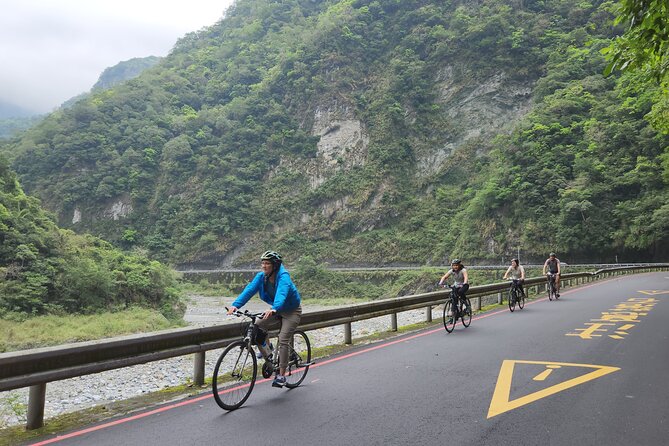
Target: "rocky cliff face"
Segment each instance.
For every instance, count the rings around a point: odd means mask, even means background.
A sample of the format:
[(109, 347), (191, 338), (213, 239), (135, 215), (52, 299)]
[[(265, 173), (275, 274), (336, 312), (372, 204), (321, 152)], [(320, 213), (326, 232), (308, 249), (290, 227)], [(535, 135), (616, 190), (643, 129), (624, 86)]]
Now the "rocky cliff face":
[(484, 77), (478, 77), (468, 73), (453, 74), (458, 70), (452, 66), (446, 66), (438, 73), (436, 85), (439, 101), (445, 111), (447, 121), (451, 123), (455, 130), (440, 145), (421, 152), (417, 160), (417, 173), (422, 176), (428, 176), (438, 171), (450, 154), (466, 143), (478, 139), (488, 140), (501, 133), (510, 132), (514, 127), (531, 109), (531, 96), (534, 82), (529, 79), (522, 81), (512, 79), (503, 71)]

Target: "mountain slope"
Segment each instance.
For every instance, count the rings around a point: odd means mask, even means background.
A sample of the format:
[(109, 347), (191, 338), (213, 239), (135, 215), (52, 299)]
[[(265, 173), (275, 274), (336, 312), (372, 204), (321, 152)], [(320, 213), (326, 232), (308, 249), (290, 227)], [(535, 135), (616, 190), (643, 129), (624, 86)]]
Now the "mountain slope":
[(163, 58), (154, 56), (149, 56), (142, 58), (133, 58), (119, 63), (111, 67), (106, 68), (99, 77), (97, 82), (93, 85), (92, 90), (101, 90), (110, 88), (122, 82), (135, 78), (147, 69), (153, 67)]
[(653, 131), (643, 119), (658, 89), (632, 77), (603, 79), (604, 62), (599, 52), (614, 34), (610, 3), (486, 1), (478, 2), (390, 1), (239, 0), (220, 23), (182, 39), (160, 66), (124, 84), (95, 94), (69, 110), (58, 112), (6, 149), (20, 153), (14, 164), (25, 186), (57, 214), (61, 223), (78, 230), (99, 232), (124, 247), (142, 246), (165, 260), (213, 265), (247, 261), (267, 247), (339, 263), (441, 262), (450, 256), (496, 259), (518, 249), (539, 259), (549, 248), (579, 258), (621, 255), (666, 256), (667, 140)]
[(89, 235), (79, 236), (69, 231), (59, 229), (47, 213), (41, 209), (37, 199), (25, 195), (4, 157), (0, 156), (0, 318), (8, 318), (53, 313), (87, 313), (118, 310), (132, 306), (144, 306), (158, 309), (167, 317), (181, 317), (184, 309), (180, 302), (175, 280), (170, 270), (140, 254), (125, 254), (108, 243)]

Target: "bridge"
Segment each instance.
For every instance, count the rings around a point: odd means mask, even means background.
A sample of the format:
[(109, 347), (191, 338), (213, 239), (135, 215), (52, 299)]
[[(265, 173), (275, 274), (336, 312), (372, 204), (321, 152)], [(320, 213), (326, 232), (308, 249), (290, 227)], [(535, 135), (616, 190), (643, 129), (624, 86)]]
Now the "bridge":
[[(199, 444), (216, 441), (239, 445), (268, 441), (332, 444), (352, 443), (389, 444), (508, 444), (565, 443), (602, 444), (663, 444), (667, 437), (669, 389), (664, 382), (669, 359), (664, 342), (669, 336), (669, 274), (666, 265), (612, 269), (564, 276), (569, 285), (557, 302), (542, 298), (528, 303), (523, 311), (500, 310), (477, 315), (469, 328), (459, 326), (449, 335), (440, 325), (323, 359), (311, 368), (304, 385), (294, 390), (277, 390), (261, 382), (242, 409), (228, 413), (220, 410), (209, 394), (146, 410), (132, 416), (48, 438), (35, 444)], [(30, 385), (37, 393), (46, 391), (44, 380), (97, 371), (96, 367), (111, 367), (123, 354), (127, 364), (133, 356), (146, 362), (149, 352), (121, 352), (117, 340), (114, 348), (99, 342), (98, 348), (109, 357), (91, 362), (90, 353), (60, 351), (64, 361), (59, 369), (32, 364), (37, 356), (29, 357), (19, 353), (0, 355), (0, 390)], [(304, 328), (314, 328), (386, 314), (392, 315), (406, 309), (434, 305), (448, 297), (442, 291), (304, 315)], [(195, 339), (188, 329), (170, 338), (189, 337), (189, 343), (156, 349), (153, 356), (186, 351), (194, 341), (203, 349), (226, 342), (220, 328), (215, 340)], [(475, 304), (504, 289), (505, 283), (471, 288)], [(542, 287), (539, 278), (530, 280), (529, 286)], [(77, 364), (73, 358), (86, 356)]]

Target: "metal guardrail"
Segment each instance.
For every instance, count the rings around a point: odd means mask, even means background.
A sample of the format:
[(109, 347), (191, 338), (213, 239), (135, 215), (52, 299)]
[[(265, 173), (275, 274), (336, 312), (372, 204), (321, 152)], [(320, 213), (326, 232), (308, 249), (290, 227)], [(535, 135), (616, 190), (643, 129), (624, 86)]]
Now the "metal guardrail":
[[(406, 265), (402, 266), (364, 266), (354, 267), (326, 266), (326, 270), (338, 272), (376, 272), (399, 271), (412, 271), (426, 269), (433, 270), (431, 269), (447, 270), (451, 265)], [(661, 263), (617, 263), (609, 264), (605, 263), (587, 264), (569, 264), (562, 262), (563, 266), (593, 269), (603, 269), (625, 267), (623, 268), (636, 267), (652, 267), (664, 265)], [(177, 272), (187, 276), (192, 275), (223, 273), (237, 273), (254, 274), (258, 272), (258, 268), (249, 268), (207, 269), (178, 269)], [(492, 265), (466, 265), (468, 270), (506, 270), (509, 266), (508, 262), (507, 264)], [(536, 264), (528, 263), (523, 263), (524, 268), (543, 268), (543, 263)]]
[[(0, 354), (0, 392), (30, 386), (27, 428), (34, 429), (42, 426), (46, 391), (45, 383), (194, 353), (194, 383), (202, 384), (204, 380), (205, 351), (222, 347), (239, 338), (244, 322), (209, 327), (176, 329), (152, 333), (119, 337), (102, 340), (21, 351)], [(345, 342), (351, 344), (351, 322), (387, 315), (391, 315), (391, 330), (397, 330), (397, 313), (420, 308), (426, 308), (426, 320), (431, 322), (431, 306), (443, 304), (450, 295), (450, 289), (415, 295), (381, 300), (302, 314), (300, 329), (308, 330), (339, 325), (345, 325)], [(650, 266), (632, 266), (601, 269), (593, 273), (587, 272), (563, 274), (560, 280), (566, 287), (623, 273), (669, 270), (669, 264), (654, 264)], [(508, 290), (508, 282), (470, 287), (467, 294), (474, 302), (475, 309), (481, 309), (482, 297), (497, 295), (498, 304), (502, 302), (502, 293)], [(536, 287), (536, 291), (545, 286), (546, 280), (543, 276), (525, 280), (525, 288)]]

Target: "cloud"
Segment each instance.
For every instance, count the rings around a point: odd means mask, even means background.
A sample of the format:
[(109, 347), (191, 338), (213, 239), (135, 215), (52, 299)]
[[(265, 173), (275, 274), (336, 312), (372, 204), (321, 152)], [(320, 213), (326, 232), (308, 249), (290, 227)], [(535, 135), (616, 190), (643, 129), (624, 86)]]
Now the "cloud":
[(35, 0), (24, 0), (4, 4), (0, 22), (0, 92), (0, 99), (39, 112), (51, 111), (66, 100), (90, 89), (104, 69), (121, 61), (137, 57), (166, 55), (180, 37), (187, 33), (215, 23), (232, 0), (184, 2), (148, 0), (137, 1), (119, 0), (112, 2), (90, 2), (78, 0), (60, 0), (52, 3)]

